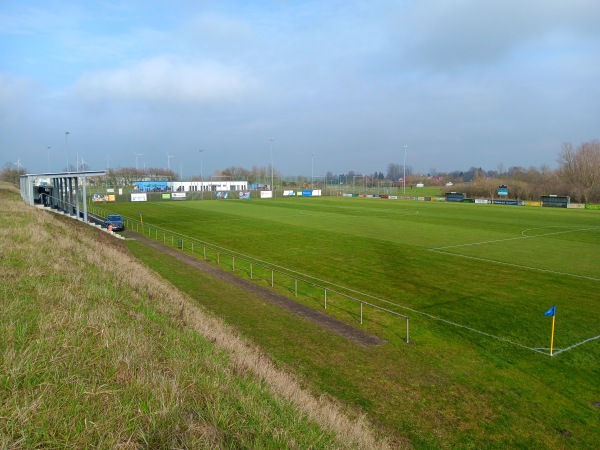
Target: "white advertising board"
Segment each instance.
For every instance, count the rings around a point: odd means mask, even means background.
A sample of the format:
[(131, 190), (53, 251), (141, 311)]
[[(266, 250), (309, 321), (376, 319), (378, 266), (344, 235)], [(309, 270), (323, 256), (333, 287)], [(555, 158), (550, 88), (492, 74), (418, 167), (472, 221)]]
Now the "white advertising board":
[(143, 202), (147, 201), (147, 194), (145, 193), (132, 193), (131, 196), (131, 201), (134, 202)]

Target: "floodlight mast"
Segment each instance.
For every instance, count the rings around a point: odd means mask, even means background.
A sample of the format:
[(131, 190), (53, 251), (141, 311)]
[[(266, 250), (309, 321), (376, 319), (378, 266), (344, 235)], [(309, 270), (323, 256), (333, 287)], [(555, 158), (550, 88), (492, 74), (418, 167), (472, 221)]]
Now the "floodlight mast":
[(405, 145), (404, 148), (404, 155), (403, 174), (403, 194), (405, 194), (406, 178), (406, 157), (407, 145)]
[(311, 190), (314, 190), (314, 151), (311, 155)]
[(68, 144), (68, 136), (70, 133), (69, 131), (65, 131), (65, 142), (67, 161), (67, 172), (71, 171), (70, 170), (69, 165), (69, 161)]
[(271, 190), (274, 191), (273, 182), (273, 145), (274, 139), (272, 138), (268, 138), (268, 140), (270, 144), (270, 148), (271, 164)]
[(201, 182), (201, 199), (203, 199), (204, 186), (203, 185), (203, 152), (206, 150), (202, 149), (199, 149), (200, 155), (201, 168), (200, 172)]

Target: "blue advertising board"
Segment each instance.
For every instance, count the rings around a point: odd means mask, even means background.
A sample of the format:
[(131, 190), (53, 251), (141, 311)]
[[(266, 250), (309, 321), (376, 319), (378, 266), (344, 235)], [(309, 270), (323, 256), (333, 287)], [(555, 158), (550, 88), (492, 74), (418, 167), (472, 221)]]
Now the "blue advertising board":
[(163, 192), (168, 190), (168, 181), (134, 181), (134, 190), (138, 192)]

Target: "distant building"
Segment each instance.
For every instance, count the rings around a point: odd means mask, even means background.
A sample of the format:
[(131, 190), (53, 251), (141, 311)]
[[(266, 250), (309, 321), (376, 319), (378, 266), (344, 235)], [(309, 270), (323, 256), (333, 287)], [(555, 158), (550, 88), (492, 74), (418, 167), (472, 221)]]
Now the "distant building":
[(171, 192), (199, 192), (236, 191), (243, 191), (248, 190), (248, 181), (198, 181), (180, 182), (174, 181), (172, 182), (168, 182), (168, 187)]

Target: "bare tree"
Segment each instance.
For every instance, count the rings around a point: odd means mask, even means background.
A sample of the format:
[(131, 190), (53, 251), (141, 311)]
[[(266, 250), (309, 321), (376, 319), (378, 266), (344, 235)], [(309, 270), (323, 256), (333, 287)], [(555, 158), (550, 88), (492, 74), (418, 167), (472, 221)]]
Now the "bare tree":
[(560, 169), (564, 180), (568, 182), (575, 182), (576, 165), (575, 162), (575, 152), (571, 143), (563, 143), (561, 152), (560, 152), (558, 161), (561, 166)]
[(577, 177), (578, 181), (586, 188), (593, 189), (600, 188), (600, 141), (593, 141), (591, 142), (583, 143), (578, 149), (576, 155), (576, 164), (578, 172)]
[(558, 160), (560, 166), (558, 172), (561, 180), (566, 184), (566, 188), (571, 196), (583, 202), (600, 201), (600, 141), (594, 140), (589, 142), (585, 142), (575, 149), (571, 143), (564, 143)]
[(389, 163), (387, 169), (386, 177), (387, 179), (395, 181), (400, 179), (403, 175), (403, 169), (402, 165), (394, 163)]
[(8, 182), (13, 184), (18, 187), (20, 183), (20, 176), (26, 174), (27, 172), (26, 168), (21, 165), (16, 165), (13, 163), (7, 162), (3, 168), (0, 172), (0, 181)]

